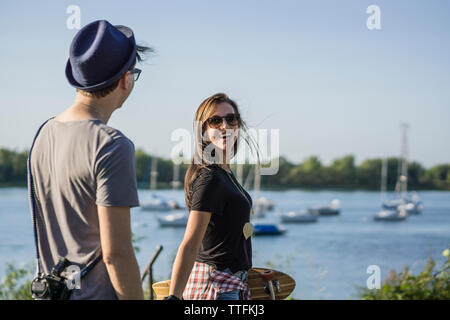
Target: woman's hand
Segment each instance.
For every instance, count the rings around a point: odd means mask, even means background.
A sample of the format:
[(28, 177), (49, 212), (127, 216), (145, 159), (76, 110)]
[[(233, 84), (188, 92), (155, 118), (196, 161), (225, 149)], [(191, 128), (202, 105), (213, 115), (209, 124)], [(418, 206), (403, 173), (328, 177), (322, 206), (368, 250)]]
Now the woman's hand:
[(194, 210), (190, 212), (184, 238), (178, 250), (174, 263), (172, 271), (172, 276), (169, 294), (174, 295), (178, 297), (182, 297), (184, 289), (188, 280), (201, 245), (204, 236), (211, 217), (211, 212), (197, 211)]
[(162, 300), (176, 300), (181, 301), (182, 299), (181, 297), (181, 299), (178, 297), (174, 295), (170, 295), (166, 297)]

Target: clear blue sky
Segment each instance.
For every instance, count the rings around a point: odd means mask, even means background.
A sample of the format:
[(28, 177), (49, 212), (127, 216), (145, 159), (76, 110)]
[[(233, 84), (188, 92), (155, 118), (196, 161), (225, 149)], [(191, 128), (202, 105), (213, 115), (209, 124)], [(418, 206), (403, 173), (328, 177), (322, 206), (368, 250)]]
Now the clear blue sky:
[[(358, 163), (368, 158), (399, 155), (400, 149), (400, 122), (410, 122), (410, 158), (428, 167), (450, 161), (450, 1), (311, 1), (247, 1), (160, 1), (9, 1), (0, 3), (0, 86), (1, 90), (0, 147), (28, 149), (35, 131), (41, 122), (65, 109), (72, 103), (75, 93), (65, 80), (64, 71), (70, 43), (77, 30), (66, 29), (67, 7), (73, 3), (81, 8), (81, 26), (101, 18), (116, 24), (123, 24), (132, 27), (139, 42), (153, 46), (157, 52), (142, 68), (143, 72), (132, 95), (122, 109), (113, 114), (109, 124), (125, 133), (140, 148), (167, 158), (174, 143), (169, 140), (173, 130), (179, 128), (191, 129), (195, 110), (203, 99), (216, 92), (226, 92), (237, 101), (248, 124), (257, 128), (280, 128), (280, 153), (296, 163), (311, 155), (318, 155), (325, 164), (346, 154), (354, 154)], [(381, 8), (381, 30), (371, 31), (366, 28), (366, 8), (373, 3)]]

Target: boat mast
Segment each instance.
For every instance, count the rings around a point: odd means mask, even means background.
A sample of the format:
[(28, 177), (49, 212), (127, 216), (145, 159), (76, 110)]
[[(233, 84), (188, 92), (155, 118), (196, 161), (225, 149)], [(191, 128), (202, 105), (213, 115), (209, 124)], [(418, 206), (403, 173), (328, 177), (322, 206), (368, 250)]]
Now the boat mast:
[(249, 171), (248, 169), (248, 173), (244, 183), (244, 189), (249, 189), (251, 183), (254, 178), (254, 176), (255, 170), (251, 170), (251, 167)]
[[(183, 157), (182, 153), (180, 153), (177, 159), (172, 159), (173, 165), (173, 178), (171, 182), (172, 188), (173, 189), (177, 189), (180, 187), (181, 183), (179, 180), (179, 173), (180, 167), (179, 163), (182, 157)], [(175, 160), (177, 161), (174, 161)]]
[(386, 197), (385, 196), (387, 184), (387, 159), (385, 158), (382, 159), (381, 178), (381, 202), (384, 203)]
[(243, 183), (243, 164), (237, 164), (236, 170), (236, 174), (238, 182), (242, 185)]
[(407, 191), (408, 169), (408, 164), (407, 160), (408, 154), (408, 130), (409, 126), (406, 122), (401, 124), (402, 132), (402, 142), (401, 146), (402, 160), (402, 170), (400, 179), (401, 183), (401, 197), (406, 200), (407, 195)]
[(258, 193), (259, 195), (260, 187), (261, 177), (260, 173), (260, 169), (259, 164), (257, 164), (255, 165), (254, 182), (254, 187), (253, 187), (255, 195), (255, 198), (257, 198)]
[(253, 187), (254, 193), (253, 197), (256, 204), (254, 207), (254, 213), (258, 215), (262, 210), (261, 205), (262, 204), (257, 201), (259, 199), (260, 185), (261, 180), (260, 167), (258, 162), (256, 165), (255, 163), (254, 174), (254, 185)]
[(173, 181), (171, 182), (172, 188), (173, 189), (178, 189), (181, 183), (179, 180), (179, 166), (178, 164), (174, 164), (173, 167)]
[(150, 190), (154, 190), (156, 189), (157, 179), (158, 172), (157, 171), (157, 159), (156, 155), (153, 155), (151, 159), (151, 164), (150, 183)]

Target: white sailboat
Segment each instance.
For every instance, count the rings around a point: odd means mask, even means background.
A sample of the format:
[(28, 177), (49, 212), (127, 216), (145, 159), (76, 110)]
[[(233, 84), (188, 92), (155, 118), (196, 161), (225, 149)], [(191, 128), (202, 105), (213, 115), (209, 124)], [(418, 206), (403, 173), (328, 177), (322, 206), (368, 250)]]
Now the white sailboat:
[(337, 199), (333, 199), (335, 200), (332, 200), (330, 205), (323, 205), (310, 208), (308, 210), (310, 214), (320, 216), (335, 216), (340, 214), (340, 201)]
[[(380, 211), (372, 217), (376, 221), (400, 221), (404, 220), (408, 217), (407, 213), (403, 210), (397, 207), (393, 208), (385, 208)], [(382, 159), (381, 182), (381, 202), (384, 203), (385, 199), (387, 180), (387, 159)]]
[[(166, 201), (172, 209), (177, 211), (170, 213), (166, 215), (161, 215), (157, 216), (158, 223), (160, 224), (160, 227), (186, 227), (189, 215), (185, 208), (180, 205), (175, 199), (171, 199)], [(180, 167), (177, 161), (173, 161), (173, 177), (171, 183), (172, 189), (173, 191), (177, 190), (181, 186), (181, 182), (179, 178), (179, 173)], [(181, 157), (183, 155), (178, 155)]]
[(189, 215), (188, 216), (187, 212), (183, 211), (184, 212), (179, 212), (173, 213), (163, 216), (158, 216), (157, 219), (161, 227), (185, 227), (187, 224), (188, 219)]
[(408, 195), (408, 163), (407, 159), (408, 151), (408, 131), (409, 125), (405, 123), (402, 123), (402, 135), (401, 158), (399, 158), (398, 174), (398, 178), (395, 190), (399, 196), (398, 198), (390, 201), (384, 201), (382, 206), (384, 210), (385, 209), (390, 210), (399, 209), (404, 211), (408, 214), (417, 214), (423, 211), (423, 203), (420, 199), (417, 193), (413, 192), (412, 195)]
[[(180, 188), (181, 184), (182, 184), (179, 178), (180, 165), (175, 161), (173, 165), (173, 178), (171, 182), (172, 190), (176, 190)], [(179, 204), (176, 200), (172, 199), (171, 199), (167, 201), (173, 210), (179, 210), (184, 209), (186, 208)]]
[(157, 167), (157, 157), (153, 155), (151, 161), (150, 184), (150, 190), (152, 190), (151, 198), (145, 202), (141, 205), (141, 209), (145, 211), (169, 211), (173, 209), (166, 200), (154, 193), (156, 189), (157, 183), (157, 174), (158, 176)]
[(266, 211), (273, 207), (274, 204), (265, 198), (260, 197), (260, 186), (261, 180), (260, 169), (259, 164), (256, 164), (254, 170), (250, 170), (245, 182), (244, 188), (248, 189), (250, 185), (250, 181), (253, 180), (253, 208), (254, 214), (251, 218), (253, 219), (253, 235), (257, 236), (274, 235), (281, 235), (285, 233), (286, 229), (278, 223), (274, 222), (268, 220), (260, 219), (265, 217)]
[(394, 209), (396, 210), (383, 209), (377, 213), (373, 218), (376, 221), (401, 221), (405, 220), (408, 216), (408, 215), (404, 210)]
[(281, 222), (286, 223), (308, 223), (317, 222), (318, 220), (318, 216), (316, 215), (311, 214), (308, 210), (302, 210), (298, 211), (292, 211), (285, 213), (284, 213), (280, 216)]
[(273, 202), (268, 199), (264, 197), (260, 196), (260, 191), (261, 179), (260, 168), (259, 164), (255, 164), (254, 174), (254, 178), (253, 183), (254, 181), (253, 191), (254, 189), (253, 196), (253, 209), (256, 217), (264, 217), (267, 211), (273, 210), (274, 206), (274, 202)]
[(168, 211), (172, 210), (172, 208), (170, 204), (164, 199), (155, 194), (152, 194), (150, 199), (145, 202), (145, 203), (141, 205), (141, 209), (145, 211)]
[(420, 199), (416, 192), (413, 192), (411, 198), (410, 196), (406, 202), (407, 203), (400, 204), (398, 208), (403, 210), (409, 214), (418, 214), (422, 212), (423, 208), (423, 203)]

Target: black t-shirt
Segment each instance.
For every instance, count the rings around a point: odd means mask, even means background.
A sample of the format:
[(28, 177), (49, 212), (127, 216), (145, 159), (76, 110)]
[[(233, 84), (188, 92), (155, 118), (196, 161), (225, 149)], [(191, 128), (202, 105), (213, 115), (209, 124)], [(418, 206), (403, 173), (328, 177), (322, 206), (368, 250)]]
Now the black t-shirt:
[(200, 169), (198, 175), (192, 184), (191, 210), (211, 212), (211, 218), (209, 223), (198, 255), (196, 261), (215, 266), (216, 269), (221, 270), (228, 268), (234, 273), (238, 271), (251, 269), (252, 265), (252, 255), (251, 236), (246, 240), (243, 231), (244, 225), (250, 221), (250, 212), (252, 200), (249, 194), (242, 187), (245, 197), (236, 186), (240, 186), (238, 182), (232, 173), (228, 174), (221, 168), (216, 165), (211, 165)]

